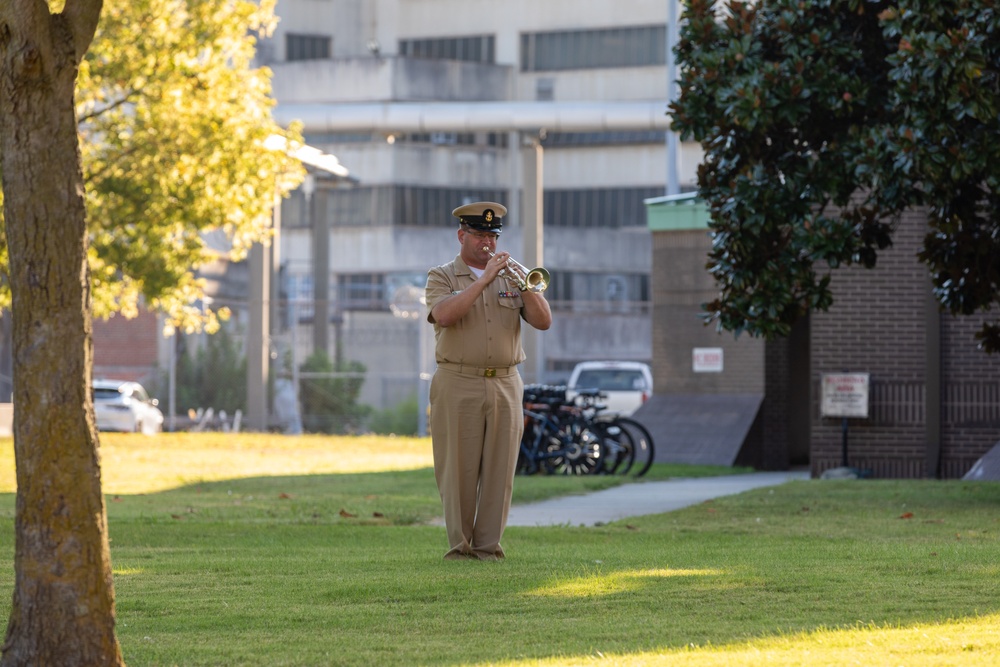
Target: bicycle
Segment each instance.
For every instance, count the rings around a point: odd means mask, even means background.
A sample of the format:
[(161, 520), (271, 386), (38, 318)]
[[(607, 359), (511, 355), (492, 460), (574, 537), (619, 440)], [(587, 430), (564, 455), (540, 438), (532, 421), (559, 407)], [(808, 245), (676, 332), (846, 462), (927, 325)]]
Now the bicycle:
[(588, 389), (579, 391), (575, 399), (592, 424), (592, 428), (600, 434), (602, 444), (605, 448), (601, 472), (608, 474), (616, 474), (625, 475), (631, 473), (635, 477), (641, 477), (647, 473), (653, 462), (655, 453), (652, 436), (644, 426), (633, 418), (614, 413), (603, 413), (606, 406), (598, 401), (604, 396), (599, 389)]
[(565, 410), (565, 395), (558, 396), (558, 388), (542, 388), (531, 386), (526, 391), (524, 408), (525, 428), (521, 441), (516, 472), (523, 474), (534, 474), (541, 472), (548, 474), (593, 474), (602, 466), (603, 448), (600, 437), (589, 422)]

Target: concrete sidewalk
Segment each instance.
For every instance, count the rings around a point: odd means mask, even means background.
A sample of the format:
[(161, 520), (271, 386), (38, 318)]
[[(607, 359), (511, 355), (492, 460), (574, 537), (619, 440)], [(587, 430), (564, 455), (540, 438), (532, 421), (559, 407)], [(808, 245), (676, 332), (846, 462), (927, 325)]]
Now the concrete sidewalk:
[(752, 489), (779, 485), (792, 480), (808, 480), (808, 471), (782, 471), (700, 478), (690, 478), (653, 482), (632, 483), (584, 495), (563, 497), (525, 505), (513, 506), (510, 511), (507, 526), (543, 526), (548, 525), (593, 526), (633, 516), (661, 513), (679, 509), (719, 497), (741, 493)]

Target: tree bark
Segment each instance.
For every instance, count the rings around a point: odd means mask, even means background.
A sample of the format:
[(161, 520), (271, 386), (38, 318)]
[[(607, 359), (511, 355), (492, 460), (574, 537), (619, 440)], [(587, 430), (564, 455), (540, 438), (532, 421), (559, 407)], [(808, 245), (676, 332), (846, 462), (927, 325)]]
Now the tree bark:
[(92, 347), (84, 190), (74, 104), (74, 88), (79, 64), (92, 39), (102, 7), (102, 0), (67, 0), (63, 13), (52, 15), (45, 0), (4, 0), (0, 5), (0, 154), (12, 297), (14, 382), (14, 435), (17, 483), (14, 596), (0, 665), (124, 665), (115, 632), (114, 595), (105, 508), (100, 479), (99, 446), (90, 387)]

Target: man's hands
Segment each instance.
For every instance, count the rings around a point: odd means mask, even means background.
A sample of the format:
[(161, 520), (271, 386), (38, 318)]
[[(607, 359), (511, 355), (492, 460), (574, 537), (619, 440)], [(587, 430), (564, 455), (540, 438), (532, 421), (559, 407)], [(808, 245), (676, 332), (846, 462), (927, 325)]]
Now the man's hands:
[(502, 251), (495, 254), (487, 263), (483, 274), (479, 280), (484, 280), (488, 283), (494, 281), (507, 267), (507, 261), (510, 256), (507, 252)]

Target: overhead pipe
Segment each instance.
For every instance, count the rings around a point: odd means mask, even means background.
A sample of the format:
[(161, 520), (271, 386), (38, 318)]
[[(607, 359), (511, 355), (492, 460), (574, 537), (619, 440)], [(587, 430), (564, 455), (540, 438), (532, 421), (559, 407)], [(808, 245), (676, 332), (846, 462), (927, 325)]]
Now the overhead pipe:
[(341, 103), (278, 104), (272, 112), (274, 119), (284, 127), (295, 121), (302, 121), (304, 133), (349, 132), (413, 133), (434, 132), (516, 131), (578, 132), (668, 130), (670, 125), (665, 102), (661, 100), (625, 102), (481, 102)]

